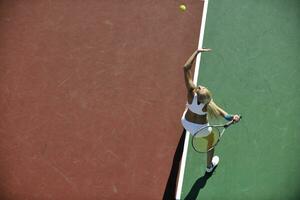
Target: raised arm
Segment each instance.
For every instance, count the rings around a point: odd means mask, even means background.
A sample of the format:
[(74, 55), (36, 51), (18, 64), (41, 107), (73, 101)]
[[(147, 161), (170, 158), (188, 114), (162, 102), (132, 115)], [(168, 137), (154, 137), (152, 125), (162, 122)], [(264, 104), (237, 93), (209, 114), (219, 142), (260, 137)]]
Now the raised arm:
[(212, 50), (210, 49), (199, 49), (194, 52), (186, 62), (183, 68), (184, 68), (184, 72), (185, 84), (188, 91), (188, 92), (192, 91), (196, 87), (194, 83), (193, 84), (192, 73), (192, 66), (198, 54), (198, 53), (203, 52), (207, 52)]

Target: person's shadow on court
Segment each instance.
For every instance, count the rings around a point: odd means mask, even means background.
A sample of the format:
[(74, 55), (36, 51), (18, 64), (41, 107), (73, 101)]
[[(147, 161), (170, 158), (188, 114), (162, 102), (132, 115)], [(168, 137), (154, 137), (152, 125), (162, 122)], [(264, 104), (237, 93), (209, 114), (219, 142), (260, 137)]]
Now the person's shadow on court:
[[(176, 191), (177, 179), (179, 171), (181, 159), (183, 151), (185, 136), (185, 130), (183, 130), (182, 134), (178, 143), (173, 159), (172, 167), (171, 168), (170, 173), (163, 196), (163, 200), (173, 200), (175, 199)], [(218, 166), (217, 165), (211, 173), (205, 173), (205, 175), (199, 178), (194, 184), (187, 196), (186, 196), (184, 200), (196, 200), (197, 197), (200, 191), (206, 184), (207, 180), (211, 177)]]
[(205, 173), (202, 177), (198, 178), (194, 184), (193, 185), (187, 196), (183, 199), (186, 200), (196, 200), (199, 194), (200, 190), (204, 188), (209, 178), (211, 177), (218, 166), (216, 166), (213, 170), (213, 171), (209, 173), (205, 172)]
[(169, 178), (168, 179), (163, 197), (163, 200), (173, 200), (175, 199), (176, 191), (177, 179), (180, 167), (180, 164), (184, 146), (185, 134), (185, 130), (183, 130), (174, 155), (173, 160), (172, 166), (170, 172)]

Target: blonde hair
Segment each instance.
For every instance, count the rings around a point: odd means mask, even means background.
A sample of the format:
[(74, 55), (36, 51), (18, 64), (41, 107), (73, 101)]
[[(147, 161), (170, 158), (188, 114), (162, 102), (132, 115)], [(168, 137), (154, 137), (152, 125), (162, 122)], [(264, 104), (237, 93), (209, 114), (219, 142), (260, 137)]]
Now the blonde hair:
[(215, 104), (212, 98), (212, 94), (206, 87), (204, 90), (200, 90), (201, 92), (201, 94), (204, 99), (208, 99), (209, 103), (208, 101), (207, 106), (208, 117), (211, 119), (218, 119), (216, 118), (220, 117), (219, 107)]
[(219, 117), (220, 117), (220, 113), (218, 109), (218, 107), (214, 102), (212, 99), (211, 100), (207, 105), (208, 117), (211, 119), (215, 119)]

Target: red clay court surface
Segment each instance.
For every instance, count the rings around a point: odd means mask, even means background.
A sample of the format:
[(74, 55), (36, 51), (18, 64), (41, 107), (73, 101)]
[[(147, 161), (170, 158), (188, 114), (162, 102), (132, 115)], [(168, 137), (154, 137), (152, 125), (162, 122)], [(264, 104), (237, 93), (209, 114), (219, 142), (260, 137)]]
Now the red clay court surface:
[(125, 1), (95, 1), (71, 1), (67, 0), (53, 1), (12, 1), (6, 0), (0, 2), (0, 23), (1, 29), (0, 40), (0, 88), (1, 137), (0, 148), (0, 198), (8, 200), (42, 199), (69, 200), (123, 199), (140, 200), (155, 200), (162, 199), (170, 173), (174, 154), (182, 132), (180, 120), (185, 104), (186, 98), (182, 68), (185, 61), (197, 47), (203, 1), (186, 1), (188, 12), (180, 12), (178, 7), (181, 2), (173, 0), (165, 1), (141, 1), (137, 0)]

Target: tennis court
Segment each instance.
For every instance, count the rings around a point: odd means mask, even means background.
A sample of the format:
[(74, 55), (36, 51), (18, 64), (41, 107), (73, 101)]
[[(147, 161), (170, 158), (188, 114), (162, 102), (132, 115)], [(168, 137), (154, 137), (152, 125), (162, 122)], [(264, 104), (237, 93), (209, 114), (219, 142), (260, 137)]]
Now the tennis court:
[[(0, 4), (0, 148), (0, 199), (9, 200), (158, 200), (173, 200), (175, 195), (182, 200), (224, 200), (228, 199), (259, 200), (290, 200), (299, 199), (299, 140), (300, 92), (299, 88), (300, 14), (300, 0), (283, 1), (275, 0), (190, 0), (178, 1), (170, 0), (90, 1), (68, 0), (26, 1), (2, 0)], [(213, 92), (215, 101), (231, 113), (239, 113), (243, 115), (242, 121), (228, 130), (215, 150), (222, 160), (212, 176), (204, 175), (206, 156), (195, 153), (182, 131), (180, 120), (186, 101), (186, 89), (184, 85), (182, 66), (188, 57), (200, 45), (214, 50), (198, 59), (195, 81), (206, 86)], [(185, 11), (178, 9), (183, 2), (187, 6)]]
[(270, 199), (274, 200), (287, 199), (295, 200), (300, 198), (299, 185), (300, 172), (299, 174), (300, 160), (298, 154), (300, 147), (297, 143), (300, 139), (299, 131), (300, 101), (300, 70), (299, 66), (300, 62), (299, 54), (300, 48), (300, 1), (295, 0), (287, 1), (271, 0), (263, 1), (247, 1), (229, 0), (223, 1), (209, 0), (203, 45), (213, 49), (213, 53), (201, 55), (201, 59), (198, 83), (206, 86), (211, 89), (214, 94), (214, 100), (231, 113), (239, 113), (243, 115), (241, 122), (226, 132), (215, 153), (220, 156), (220, 163), (212, 176), (203, 176), (206, 165), (205, 156), (195, 153), (191, 147), (190, 141), (188, 147), (183, 180), (181, 193), (177, 195), (178, 199), (207, 199), (211, 200), (228, 199), (261, 200)]
[(0, 122), (0, 199), (7, 200), (100, 200), (160, 200), (164, 194), (172, 163), (172, 159), (183, 130), (179, 121), (185, 101), (185, 93), (182, 77), (182, 64), (188, 55), (196, 48), (203, 1), (186, 2), (188, 9), (185, 13), (179, 10), (180, 2), (155, 0), (147, 1), (133, 0), (129, 1), (109, 0), (72, 1), (68, 0), (26, 1), (3, 0), (0, 4)]

